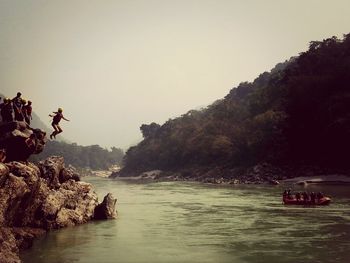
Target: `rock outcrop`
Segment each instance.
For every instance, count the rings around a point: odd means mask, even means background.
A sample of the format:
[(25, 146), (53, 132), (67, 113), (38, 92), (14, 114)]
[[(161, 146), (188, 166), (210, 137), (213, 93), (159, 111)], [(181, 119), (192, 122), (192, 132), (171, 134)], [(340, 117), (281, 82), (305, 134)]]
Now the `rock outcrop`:
[(27, 161), (31, 154), (37, 154), (42, 152), (46, 143), (46, 133), (39, 129), (35, 129), (31, 128), (24, 122), (13, 121), (8, 123), (0, 123), (0, 147), (1, 153), (0, 159), (4, 159), (6, 162), (15, 161)]
[(108, 193), (104, 198), (103, 202), (97, 206), (96, 207), (94, 213), (94, 218), (98, 220), (105, 219), (111, 219), (116, 218), (116, 211), (115, 207), (116, 205), (117, 199), (115, 199), (111, 193)]
[(0, 262), (19, 262), (18, 253), (19, 249), (29, 247), (33, 238), (48, 230), (81, 224), (93, 219), (95, 214), (98, 219), (106, 219), (115, 217), (115, 200), (110, 193), (104, 199), (101, 205), (98, 206), (98, 198), (91, 184), (80, 181), (79, 176), (71, 169), (65, 168), (63, 157), (50, 157), (37, 165), (15, 161), (0, 164)]

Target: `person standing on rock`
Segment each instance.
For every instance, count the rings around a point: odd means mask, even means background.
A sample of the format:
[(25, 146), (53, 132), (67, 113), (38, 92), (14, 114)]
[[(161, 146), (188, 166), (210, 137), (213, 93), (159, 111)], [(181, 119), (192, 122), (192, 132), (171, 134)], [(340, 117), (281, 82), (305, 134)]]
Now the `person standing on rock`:
[(5, 98), (7, 99), (4, 99), (4, 103), (2, 104), (1, 111), (2, 121), (5, 122), (12, 122), (13, 120), (13, 107), (10, 99), (9, 98)]
[(2, 104), (1, 101), (1, 96), (0, 99), (0, 109), (1, 121), (4, 122), (3, 113), (2, 115), (2, 110), (4, 107), (5, 103), (5, 99), (2, 100), (4, 100)]
[(26, 109), (25, 108), (27, 101), (24, 99), (22, 99), (22, 106), (21, 111), (24, 121), (26, 121), (27, 117)]
[(27, 101), (29, 102), (25, 105), (23, 105), (23, 113), (25, 120), (28, 125), (30, 125), (30, 123), (32, 119), (32, 103), (31, 101)]
[(59, 125), (59, 123), (61, 120), (62, 119), (66, 121), (70, 121), (64, 117), (62, 113), (63, 112), (62, 108), (59, 108), (57, 112), (52, 112), (56, 115), (50, 115), (48, 116), (53, 117), (52, 126), (54, 129), (53, 133), (50, 135), (50, 139), (55, 138), (56, 138), (56, 135), (63, 132), (63, 131)]
[(23, 121), (24, 119), (22, 112), (22, 100), (21, 95), (23, 95), (19, 92), (18, 92), (16, 97), (12, 99), (12, 102), (15, 115), (15, 120), (18, 121)]

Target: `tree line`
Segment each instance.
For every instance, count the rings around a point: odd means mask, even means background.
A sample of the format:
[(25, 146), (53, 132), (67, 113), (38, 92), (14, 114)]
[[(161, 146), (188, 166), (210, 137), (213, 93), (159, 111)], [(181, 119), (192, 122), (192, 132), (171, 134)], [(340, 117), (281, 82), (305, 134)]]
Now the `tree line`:
[(101, 147), (99, 145), (83, 146), (78, 145), (75, 143), (69, 144), (69, 143), (54, 141), (48, 141), (42, 153), (38, 155), (34, 155), (31, 157), (31, 161), (37, 162), (46, 158), (53, 155), (63, 156), (66, 164), (70, 164), (76, 167), (81, 168), (89, 168), (95, 170), (103, 170), (107, 169), (113, 165), (120, 165), (122, 161), (124, 154), (123, 150), (115, 147), (113, 147), (109, 150)]
[(169, 120), (162, 125), (154, 123), (144, 124), (140, 128), (144, 138), (138, 145), (128, 149), (124, 158), (124, 172), (138, 172), (155, 169), (172, 170), (185, 167), (218, 166), (225, 167), (250, 166), (260, 162), (267, 162), (278, 165), (287, 164), (317, 165), (329, 167), (349, 167), (347, 152), (350, 146), (350, 34), (346, 34), (342, 40), (334, 37), (320, 41), (311, 42), (308, 50), (285, 62), (277, 65), (269, 72), (264, 72), (252, 82), (245, 82), (232, 89), (226, 97), (201, 110), (192, 110), (177, 118)]

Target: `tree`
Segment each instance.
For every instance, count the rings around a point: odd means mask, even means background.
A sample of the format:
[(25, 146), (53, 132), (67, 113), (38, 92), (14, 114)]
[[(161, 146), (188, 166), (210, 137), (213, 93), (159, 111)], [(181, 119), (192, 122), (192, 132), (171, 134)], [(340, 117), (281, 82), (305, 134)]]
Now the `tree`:
[(151, 136), (155, 136), (156, 132), (159, 130), (160, 126), (160, 125), (153, 122), (151, 124), (147, 125), (145, 124), (141, 125), (140, 129), (144, 138), (151, 137)]

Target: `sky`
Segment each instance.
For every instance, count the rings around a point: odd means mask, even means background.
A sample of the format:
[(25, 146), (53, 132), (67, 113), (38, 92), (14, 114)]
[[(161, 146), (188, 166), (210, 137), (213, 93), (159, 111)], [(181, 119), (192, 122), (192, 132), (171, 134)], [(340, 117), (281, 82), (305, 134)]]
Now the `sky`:
[(0, 92), (12, 97), (20, 90), (24, 98), (32, 100), (34, 110), (46, 124), (50, 125), (48, 114), (61, 106), (70, 122), (62, 122), (63, 136), (70, 141), (83, 145), (99, 144), (104, 147), (114, 146), (126, 149), (142, 140), (139, 126), (153, 122), (162, 124), (170, 118), (179, 116), (192, 109), (198, 109), (224, 97), (230, 90), (241, 82), (254, 80), (261, 72), (268, 71), (276, 64), (307, 50), (310, 40), (321, 40), (335, 35), (339, 37), (350, 32), (350, 0), (323, 1), (319, 0), (236, 0), (119, 0), (0, 0)]

